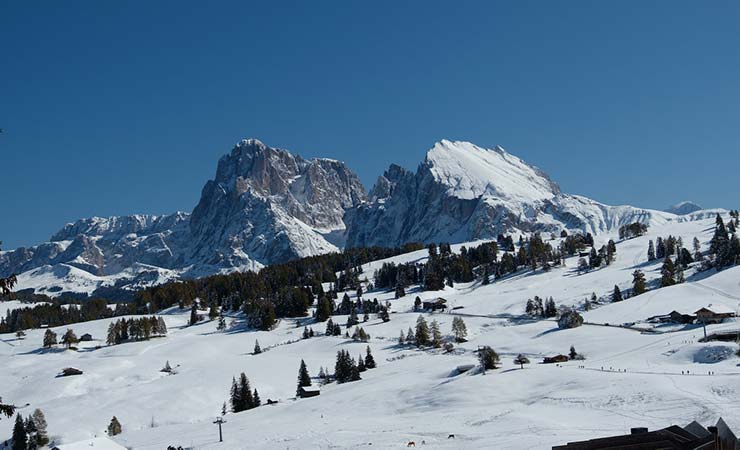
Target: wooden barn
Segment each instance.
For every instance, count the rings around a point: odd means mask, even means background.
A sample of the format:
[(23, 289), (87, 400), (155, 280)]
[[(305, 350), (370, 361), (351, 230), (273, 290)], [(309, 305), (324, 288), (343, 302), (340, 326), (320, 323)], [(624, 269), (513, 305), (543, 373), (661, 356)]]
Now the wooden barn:
[(545, 364), (560, 363), (569, 361), (570, 359), (568, 356), (560, 354), (552, 357), (545, 357), (543, 360), (543, 364)]
[(303, 398), (315, 397), (320, 395), (320, 388), (317, 386), (302, 386), (300, 389), (300, 397)]

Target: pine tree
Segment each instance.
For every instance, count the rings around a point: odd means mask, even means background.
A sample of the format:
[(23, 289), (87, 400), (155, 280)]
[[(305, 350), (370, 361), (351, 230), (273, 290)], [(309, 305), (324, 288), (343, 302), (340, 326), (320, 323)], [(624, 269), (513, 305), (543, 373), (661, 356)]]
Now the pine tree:
[(373, 369), (377, 367), (376, 363), (372, 354), (369, 346), (367, 346), (366, 351), (366, 355), (364, 360), (365, 366), (368, 369)]
[(164, 366), (161, 370), (161, 372), (170, 373), (172, 372), (172, 369), (168, 360), (167, 360)]
[(436, 320), (432, 320), (430, 327), (431, 335), (431, 343), (434, 348), (441, 348), (442, 344), (442, 336), (440, 331), (438, 322)]
[(675, 264), (674, 262), (675, 272), (674, 276), (675, 284), (681, 284), (685, 282), (685, 276), (683, 267), (680, 263), (676, 262)]
[(244, 373), (240, 373), (240, 378), (238, 383), (239, 403), (243, 409), (241, 410), (246, 410), (250, 409), (254, 406), (252, 393), (249, 380)]
[(15, 424), (13, 429), (12, 438), (12, 450), (26, 450), (27, 448), (28, 438), (25, 425), (22, 416), (19, 414), (17, 414)]
[(30, 418), (33, 424), (35, 429), (35, 433), (34, 440), (36, 445), (42, 447), (49, 443), (49, 440), (47, 432), (47, 423), (45, 417), (43, 413), (40, 409), (35, 409)]
[(675, 284), (675, 267), (670, 257), (666, 257), (663, 265), (661, 271), (661, 287), (666, 287), (671, 286)]
[(652, 240), (649, 241), (648, 251), (647, 256), (648, 254), (648, 261), (652, 261), (656, 259), (655, 250), (654, 245)]
[(618, 302), (623, 300), (623, 297), (621, 291), (617, 285), (615, 285), (614, 288), (612, 296), (612, 302)]
[(215, 303), (216, 302), (212, 302), (209, 307), (209, 311), (208, 315), (210, 320), (213, 320), (220, 315), (219, 314), (218, 308)]
[(319, 322), (323, 322), (330, 318), (332, 314), (332, 310), (330, 302), (328, 298), (323, 295), (318, 301), (317, 305), (316, 314), (316, 320)]
[(571, 345), (569, 352), (569, 358), (572, 360), (576, 359), (578, 356), (578, 354), (575, 349), (573, 345)]
[(309, 327), (304, 327), (303, 333), (302, 335), (302, 339), (308, 339), (310, 338), (310, 334), (308, 328)]
[(262, 352), (262, 350), (260, 346), (258, 341), (256, 339), (254, 348), (253, 353), (254, 354), (261, 354)]
[(231, 408), (233, 412), (240, 412), (243, 410), (242, 406), (240, 402), (240, 396), (239, 387), (236, 381), (235, 377), (232, 377), (232, 384), (230, 392), (230, 400)]
[(43, 347), (46, 348), (50, 348), (55, 345), (57, 344), (57, 335), (51, 329), (47, 329), (45, 332), (43, 340)]
[(644, 273), (639, 270), (635, 270), (632, 275), (633, 275), (633, 283), (632, 296), (639, 295), (647, 291), (646, 283)]
[(64, 345), (69, 349), (71, 347), (75, 344), (79, 342), (79, 340), (76, 335), (72, 329), (67, 329), (67, 330), (63, 336), (61, 342)]
[(257, 407), (261, 406), (261, 400), (258, 393), (257, 389), (255, 387), (253, 395), (253, 407)]
[(334, 324), (332, 319), (330, 317), (327, 322), (327, 324), (325, 334), (327, 336), (332, 336), (334, 332)]
[(420, 315), (417, 320), (416, 325), (416, 330), (414, 335), (415, 339), (416, 346), (424, 346), (428, 344), (430, 337), (430, 333), (428, 325), (426, 321), (422, 315)]
[(466, 325), (462, 318), (458, 316), (454, 316), (452, 323), (452, 331), (455, 338), (456, 342), (465, 342), (467, 335), (467, 330)]
[(226, 324), (224, 316), (221, 314), (220, 313), (217, 326), (217, 330), (220, 331), (224, 331), (226, 328)]
[(548, 318), (557, 316), (557, 309), (554, 301), (552, 297), (550, 297), (545, 303), (545, 305), (544, 316)]
[(363, 357), (360, 355), (358, 358), (357, 367), (359, 372), (365, 372), (366, 370), (366, 368)]
[(484, 346), (479, 349), (478, 353), (480, 363), (483, 371), (497, 369), (496, 364), (498, 364), (500, 359), (497, 353), (489, 346)]
[(122, 427), (120, 423), (117, 418), (113, 416), (107, 430), (108, 431), (108, 435), (113, 436), (120, 434), (122, 431)]
[(406, 341), (404, 332), (401, 329), (400, 334), (398, 341), (399, 345), (405, 345)]
[(298, 380), (296, 394), (297, 397), (301, 397), (301, 388), (311, 386), (311, 381), (309, 373), (304, 360), (302, 360), (299, 369)]
[(407, 332), (406, 339), (406, 343), (409, 344), (414, 343), (415, 341), (415, 336), (413, 330), (409, 327)]
[(191, 325), (195, 325), (198, 321), (198, 316), (197, 303), (198, 302), (194, 301), (191, 307), (191, 311), (189, 323)]

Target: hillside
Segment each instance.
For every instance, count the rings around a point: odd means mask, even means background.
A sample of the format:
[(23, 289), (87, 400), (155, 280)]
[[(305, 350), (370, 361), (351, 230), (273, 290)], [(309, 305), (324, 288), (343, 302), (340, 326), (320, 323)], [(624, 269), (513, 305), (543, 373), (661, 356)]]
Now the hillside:
[[(79, 351), (40, 350), (43, 330), (30, 330), (24, 340), (0, 334), (0, 384), (4, 400), (27, 405), (19, 410), (24, 415), (39, 407), (46, 413), (50, 434), (63, 443), (101, 437), (113, 414), (121, 420), (124, 432), (113, 440), (134, 449), (163, 449), (168, 445), (218, 449), (271, 448), (401, 448), (411, 441), (433, 448), (545, 448), (568, 441), (627, 432), (633, 426), (659, 427), (696, 420), (705, 424), (723, 416), (734, 428), (740, 427), (739, 360), (736, 343), (699, 343), (701, 326), (656, 328), (655, 334), (639, 331), (648, 317), (673, 311), (692, 312), (711, 303), (736, 310), (740, 302), (740, 267), (696, 274), (693, 266), (686, 271), (687, 283), (648, 292), (617, 303), (606, 302), (583, 314), (587, 323), (576, 329), (559, 330), (555, 321), (523, 318), (527, 298), (552, 296), (558, 305), (580, 306), (592, 293), (606, 298), (615, 284), (628, 288), (634, 269), (644, 270), (649, 285), (660, 277), (660, 263), (646, 263), (647, 242), (659, 236), (681, 236), (686, 244), (696, 236), (706, 250), (713, 228), (713, 219), (653, 225), (644, 236), (618, 243), (615, 263), (578, 276), (576, 258), (567, 258), (566, 266), (546, 272), (520, 272), (484, 286), (479, 282), (459, 283), (440, 292), (418, 292), (412, 287), (405, 297), (395, 300), (392, 292), (367, 292), (365, 298), (391, 301), (391, 321), (384, 323), (373, 315), (362, 327), (372, 336), (368, 344), (322, 335), (326, 325), (313, 323), (313, 319), (283, 319), (274, 331), (260, 332), (244, 329), (241, 315), (234, 316), (234, 326), (220, 333), (214, 320), (187, 327), (189, 311), (175, 308), (162, 312), (170, 332), (166, 337), (106, 347), (104, 341), (110, 319), (71, 325), (77, 334), (90, 333), (99, 341), (83, 344)], [(333, 371), (337, 350), (346, 349), (355, 358), (369, 345), (379, 367), (363, 373), (361, 381), (324, 386), (318, 398), (294, 400), (299, 362), (304, 359), (313, 377), (322, 366)], [(455, 313), (465, 320), (469, 342), (457, 345), (454, 353), (397, 345), (398, 333), (414, 326), (419, 315), (438, 321), (447, 339)], [(218, 444), (218, 431), (213, 423), (229, 393), (232, 377), (245, 372), (263, 400), (272, 399), (279, 403), (225, 416), (224, 443)], [(491, 345), (501, 356), (501, 368), (482, 375), (475, 370), (458, 376), (455, 367), (478, 362), (474, 352), (480, 345)], [(451, 307), (463, 307), (444, 313), (418, 313), (411, 311), (417, 294), (423, 299), (443, 296)], [(560, 364), (538, 364), (543, 357), (567, 352), (572, 344), (587, 359)], [(389, 258), (396, 263), (425, 260), (425, 250)], [(60, 369), (71, 366), (85, 371), (80, 377), (55, 378)], [(370, 280), (384, 260), (363, 265), (363, 275)], [(740, 328), (735, 321), (708, 326), (709, 331)], [(0, 420), (0, 439), (10, 435), (12, 420)], [(521, 352), (532, 361), (521, 370), (512, 361)], [(313, 327), (319, 336), (301, 341), (304, 324)], [(168, 360), (178, 374), (167, 375), (159, 371)], [(265, 353), (250, 355), (257, 339)], [(597, 235), (597, 245), (617, 236)], [(343, 325), (347, 316), (334, 316), (335, 321)], [(638, 329), (615, 326), (633, 322)]]

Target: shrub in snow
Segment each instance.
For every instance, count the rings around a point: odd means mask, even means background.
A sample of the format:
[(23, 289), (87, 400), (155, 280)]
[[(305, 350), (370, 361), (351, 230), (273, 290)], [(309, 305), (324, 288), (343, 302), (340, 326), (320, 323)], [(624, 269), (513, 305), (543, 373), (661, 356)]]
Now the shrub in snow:
[(558, 321), (558, 327), (561, 329), (566, 329), (580, 327), (583, 323), (583, 318), (577, 311), (571, 310), (562, 314)]

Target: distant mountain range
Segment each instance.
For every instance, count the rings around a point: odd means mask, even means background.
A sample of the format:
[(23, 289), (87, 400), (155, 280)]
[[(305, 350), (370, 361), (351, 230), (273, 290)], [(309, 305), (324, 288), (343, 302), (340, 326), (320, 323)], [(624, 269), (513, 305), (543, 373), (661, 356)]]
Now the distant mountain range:
[(240, 270), (254, 270), (268, 264), (339, 250), (346, 246), (396, 246), (408, 242), (459, 242), (494, 238), (500, 233), (558, 232), (563, 230), (599, 233), (613, 231), (621, 225), (637, 221), (652, 224), (676, 220), (690, 220), (705, 216), (697, 205), (684, 202), (665, 212), (626, 206), (609, 206), (581, 196), (565, 194), (544, 172), (498, 147), (489, 150), (467, 142), (439, 141), (428, 152), (415, 173), (392, 164), (367, 194), (357, 175), (342, 162), (321, 158), (308, 160), (282, 149), (272, 148), (255, 139), (245, 139), (219, 160), (215, 177), (204, 185), (200, 200), (191, 213), (180, 212), (162, 216), (140, 215), (82, 219), (66, 225), (47, 242), (32, 247), (0, 252), (0, 275), (19, 274), (19, 287), (54, 296), (66, 292), (97, 294), (125, 291), (172, 280)]

